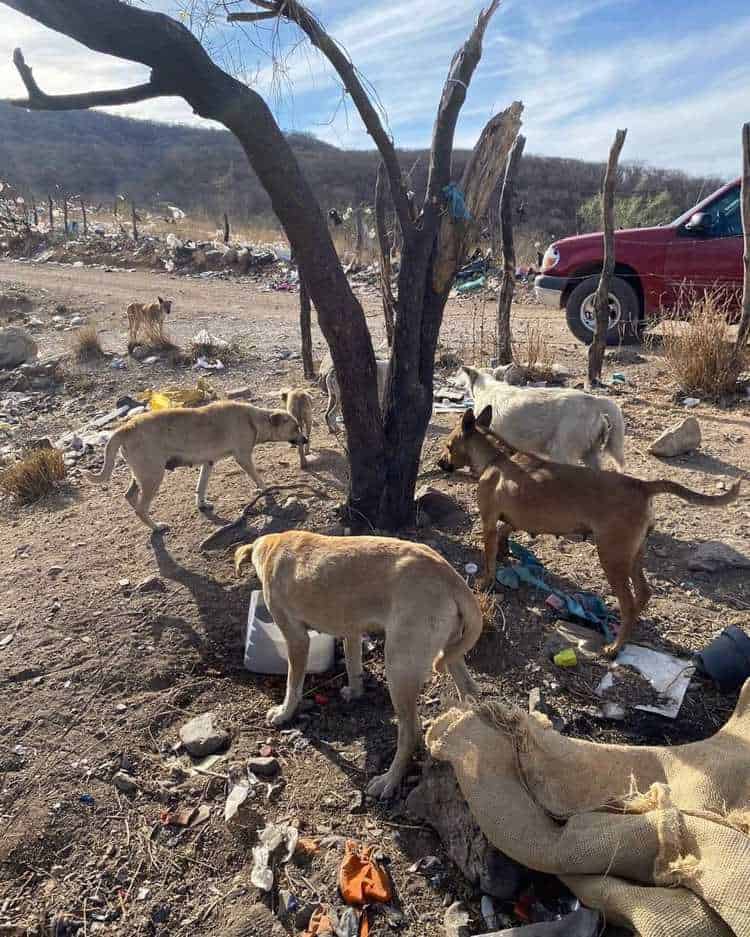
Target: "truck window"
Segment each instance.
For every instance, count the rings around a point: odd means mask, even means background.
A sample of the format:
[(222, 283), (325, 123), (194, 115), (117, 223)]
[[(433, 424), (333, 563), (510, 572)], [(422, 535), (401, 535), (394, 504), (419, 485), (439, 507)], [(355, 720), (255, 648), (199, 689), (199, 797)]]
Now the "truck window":
[(710, 215), (711, 221), (711, 227), (707, 233), (708, 237), (717, 238), (742, 236), (741, 203), (740, 205), (741, 194), (739, 188), (733, 189), (707, 208), (706, 213)]

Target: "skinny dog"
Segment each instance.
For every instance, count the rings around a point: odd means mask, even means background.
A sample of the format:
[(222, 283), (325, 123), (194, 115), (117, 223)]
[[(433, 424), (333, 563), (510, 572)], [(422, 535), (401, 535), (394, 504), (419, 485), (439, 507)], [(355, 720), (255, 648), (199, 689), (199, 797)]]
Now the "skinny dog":
[(347, 702), (363, 695), (361, 648), (361, 635), (367, 631), (385, 633), (385, 669), (389, 691), (398, 720), (397, 752), (388, 772), (371, 780), (367, 793), (384, 799), (394, 795), (421, 734), (416, 708), (417, 698), (433, 666), (436, 671), (449, 670), (461, 698), (477, 693), (463, 657), (476, 643), (483, 629), (482, 614), (474, 594), (447, 561), (431, 549), (416, 543), (381, 537), (331, 537), (297, 530), (262, 536), (251, 545), (239, 547), (234, 556), (238, 575), (243, 565), (251, 561), (262, 584), (265, 603), (285, 639), (288, 651), (288, 678), (284, 703), (267, 711), (267, 721), (278, 726), (292, 719), (301, 699), (309, 644), (308, 629), (330, 634), (344, 639), (348, 686), (342, 693)]
[(128, 341), (128, 348), (130, 352), (138, 343), (138, 334), (142, 329), (145, 334), (145, 341), (149, 344), (155, 344), (164, 341), (164, 324), (165, 316), (171, 313), (172, 301), (157, 297), (157, 301), (149, 304), (132, 303), (127, 309), (129, 340)]
[(184, 466), (201, 465), (201, 470), (196, 491), (196, 505), (200, 511), (211, 510), (211, 504), (204, 499), (213, 463), (231, 455), (260, 489), (264, 486), (252, 460), (252, 450), (256, 444), (284, 440), (295, 447), (307, 441), (296, 420), (285, 411), (260, 409), (248, 404), (231, 401), (220, 401), (198, 408), (179, 408), (148, 413), (136, 417), (115, 432), (106, 445), (104, 465), (100, 473), (88, 473), (88, 478), (95, 483), (107, 483), (111, 476), (117, 454), (121, 448), (132, 473), (131, 483), (125, 496), (139, 518), (154, 531), (167, 530), (167, 525), (154, 522), (149, 515), (149, 508), (161, 484), (165, 471)]
[(695, 504), (712, 507), (728, 504), (738, 496), (739, 480), (724, 494), (715, 496), (698, 493), (669, 480), (645, 481), (623, 474), (552, 462), (513, 450), (503, 441), (488, 432), (493, 413), (488, 405), (476, 419), (472, 410), (468, 410), (450, 434), (438, 466), (448, 472), (468, 465), (474, 477), (479, 478), (478, 499), (484, 537), (485, 567), (484, 586), (494, 585), (497, 558), (507, 555), (509, 534), (514, 530), (523, 530), (533, 534), (591, 534), (596, 544), (602, 568), (619, 602), (622, 623), (617, 639), (603, 650), (606, 656), (615, 656), (627, 641), (651, 594), (643, 569), (645, 540), (653, 525), (651, 500), (655, 495), (668, 493)]
[(312, 416), (313, 404), (311, 395), (307, 391), (300, 389), (284, 389), (280, 392), (281, 400), (288, 413), (295, 418), (307, 441), (299, 443), (300, 467), (304, 469), (307, 464), (305, 456), (310, 454), (310, 440), (312, 432)]

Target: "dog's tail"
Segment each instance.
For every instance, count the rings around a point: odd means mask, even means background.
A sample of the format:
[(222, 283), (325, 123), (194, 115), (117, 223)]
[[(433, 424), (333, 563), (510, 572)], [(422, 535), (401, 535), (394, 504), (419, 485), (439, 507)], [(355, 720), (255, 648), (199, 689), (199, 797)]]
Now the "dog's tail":
[(433, 662), (433, 668), (435, 672), (443, 672), (448, 665), (464, 657), (475, 645), (483, 631), (483, 616), (477, 600), (466, 584), (461, 581), (462, 588), (457, 590), (454, 597), (456, 601), (459, 621), (462, 626), (461, 631), (438, 653)]
[(673, 481), (663, 479), (652, 481), (643, 481), (642, 483), (650, 497), (660, 494), (670, 494), (691, 503), (713, 507), (725, 505), (734, 501), (739, 493), (741, 483), (738, 479), (725, 493), (717, 495), (709, 495), (697, 492)]
[(608, 400), (603, 402), (602, 416), (604, 425), (601, 450), (607, 452), (620, 471), (624, 470), (625, 458), (624, 445), (625, 431), (624, 418), (621, 410), (615, 401)]
[(100, 484), (105, 484), (109, 482), (113, 470), (117, 455), (124, 442), (124, 435), (128, 428), (127, 425), (115, 431), (106, 444), (104, 456), (104, 463), (101, 471), (97, 473), (91, 472), (85, 472), (86, 476), (90, 481)]
[(247, 544), (237, 548), (234, 555), (235, 565), (235, 571), (238, 576), (241, 574), (242, 569), (246, 564), (251, 563), (252, 565), (252, 555), (254, 547), (254, 544)]

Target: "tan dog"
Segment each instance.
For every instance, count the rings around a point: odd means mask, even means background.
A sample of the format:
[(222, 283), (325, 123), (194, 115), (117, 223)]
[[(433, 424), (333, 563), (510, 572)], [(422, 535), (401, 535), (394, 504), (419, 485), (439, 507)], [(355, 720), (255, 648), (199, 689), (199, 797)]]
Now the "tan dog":
[(232, 401), (220, 401), (198, 408), (177, 408), (147, 413), (136, 417), (114, 432), (106, 446), (104, 466), (99, 474), (88, 473), (89, 480), (104, 484), (110, 480), (117, 453), (121, 448), (132, 473), (132, 480), (126, 498), (142, 521), (153, 530), (166, 530), (166, 525), (153, 522), (149, 515), (150, 505), (159, 488), (165, 472), (182, 466), (201, 465), (201, 471), (196, 491), (196, 504), (199, 510), (210, 510), (212, 505), (204, 499), (213, 463), (231, 455), (260, 489), (264, 485), (253, 463), (252, 451), (255, 444), (285, 440), (295, 446), (306, 441), (296, 420), (285, 411), (260, 409), (249, 404)]
[(385, 633), (385, 669), (389, 691), (398, 720), (397, 753), (388, 771), (369, 782), (369, 795), (389, 798), (399, 785), (421, 733), (416, 707), (417, 698), (433, 666), (438, 672), (448, 668), (462, 698), (477, 692), (463, 658), (480, 637), (484, 622), (475, 596), (455, 570), (435, 551), (416, 543), (381, 537), (330, 537), (297, 530), (260, 537), (254, 544), (236, 549), (235, 563), (238, 574), (244, 563), (251, 561), (261, 581), (265, 603), (287, 643), (289, 661), (286, 694), (283, 704), (268, 710), (267, 721), (279, 726), (293, 717), (301, 699), (309, 644), (308, 629), (343, 637), (349, 686), (341, 693), (347, 701), (362, 695), (361, 635), (376, 632)]
[(591, 534), (596, 544), (602, 567), (619, 603), (622, 623), (616, 642), (603, 649), (606, 656), (615, 656), (626, 641), (652, 594), (642, 569), (645, 540), (653, 525), (651, 499), (658, 494), (669, 493), (689, 502), (710, 507), (724, 505), (736, 499), (740, 485), (738, 480), (726, 494), (714, 496), (701, 494), (669, 480), (645, 481), (627, 475), (547, 461), (528, 454), (516, 452), (487, 432), (492, 420), (491, 407), (486, 407), (475, 421), (473, 410), (468, 410), (450, 434), (438, 465), (448, 472), (468, 465), (474, 476), (479, 478), (478, 499), (484, 537), (485, 565), (484, 586), (494, 586), (497, 558), (507, 555), (509, 534), (514, 530), (523, 530), (533, 534)]
[(127, 308), (128, 326), (128, 349), (130, 350), (139, 344), (138, 335), (141, 329), (144, 333), (144, 341), (146, 345), (157, 345), (165, 341), (164, 324), (165, 316), (171, 312), (172, 302), (157, 296), (157, 301), (149, 304), (133, 303)]
[(312, 417), (313, 403), (311, 395), (307, 391), (300, 389), (291, 389), (285, 388), (280, 391), (281, 400), (288, 413), (294, 417), (306, 438), (306, 442), (299, 444), (300, 467), (304, 469), (307, 464), (305, 456), (310, 454), (310, 441), (312, 430)]

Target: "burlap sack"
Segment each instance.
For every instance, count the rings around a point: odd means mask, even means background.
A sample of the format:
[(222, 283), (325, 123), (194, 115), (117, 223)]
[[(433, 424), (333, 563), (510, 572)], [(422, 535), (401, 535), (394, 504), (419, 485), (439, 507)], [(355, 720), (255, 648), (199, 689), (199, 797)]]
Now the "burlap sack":
[(473, 815), (487, 838), (502, 852), (533, 869), (559, 875), (586, 905), (602, 910), (608, 918), (647, 937), (750, 937), (750, 840), (748, 836), (750, 781), (750, 684), (748, 680), (730, 721), (710, 740), (670, 748), (603, 745), (562, 737), (543, 719), (493, 704), (449, 711), (433, 724), (426, 739), (434, 758), (451, 762)]

